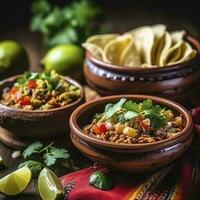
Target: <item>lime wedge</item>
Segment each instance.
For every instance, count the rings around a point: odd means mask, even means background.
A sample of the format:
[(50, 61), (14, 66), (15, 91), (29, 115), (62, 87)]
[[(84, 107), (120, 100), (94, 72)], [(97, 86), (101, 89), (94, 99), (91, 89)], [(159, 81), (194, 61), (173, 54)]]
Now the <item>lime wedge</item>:
[(15, 195), (22, 193), (28, 186), (30, 182), (31, 178), (31, 172), (29, 168), (25, 166), (25, 167), (19, 169), (4, 177), (0, 179), (0, 192), (6, 195), (12, 196)]
[(50, 170), (46, 168), (44, 168), (40, 173), (38, 180), (38, 188), (40, 196), (42, 199), (43, 200), (56, 200), (61, 198), (64, 194), (64, 189), (60, 181), (56, 175)]

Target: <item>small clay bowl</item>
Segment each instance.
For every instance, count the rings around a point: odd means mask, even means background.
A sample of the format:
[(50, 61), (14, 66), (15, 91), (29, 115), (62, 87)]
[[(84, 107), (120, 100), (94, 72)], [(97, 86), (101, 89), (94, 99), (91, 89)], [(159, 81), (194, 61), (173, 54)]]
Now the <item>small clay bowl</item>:
[(152, 171), (168, 164), (172, 162), (182, 155), (188, 148), (191, 144), (192, 143), (193, 135), (191, 134), (187, 139), (168, 148), (164, 148), (161, 150), (149, 152), (139, 153), (124, 153), (108, 151), (99, 149), (91, 145), (90, 145), (76, 137), (76, 135), (75, 134), (71, 134), (71, 138), (72, 142), (77, 149), (84, 155), (94, 162), (106, 167), (121, 171), (128, 173), (140, 173)]
[(174, 100), (178, 102), (184, 103), (193, 96), (195, 97), (200, 89), (200, 43), (195, 39), (187, 35), (186, 39), (197, 51), (197, 56), (194, 58), (184, 63), (166, 67), (150, 68), (145, 69), (143, 68), (131, 68), (123, 66), (119, 66), (101, 61), (95, 58), (86, 50), (86, 56), (84, 64), (84, 73), (87, 83), (101, 95), (103, 96), (121, 94), (141, 94), (158, 96), (168, 98)]
[[(170, 100), (158, 97), (143, 95), (117, 95), (115, 96), (110, 96), (97, 99), (86, 103), (79, 107), (73, 112), (71, 116), (70, 121), (71, 132), (75, 135), (81, 140), (95, 147), (111, 151), (126, 152), (145, 152), (158, 150), (172, 146), (186, 139), (191, 133), (193, 129), (192, 120), (190, 113), (183, 107), (177, 103)], [(156, 104), (164, 106), (170, 108), (174, 112), (182, 115), (185, 126), (181, 132), (177, 133), (174, 137), (156, 142), (152, 143), (134, 144), (121, 144), (113, 143), (101, 140), (94, 137), (89, 136), (83, 133), (82, 128), (86, 125), (90, 123), (93, 116), (97, 113), (102, 113), (106, 104), (111, 103), (115, 103), (121, 99), (121, 98), (125, 98), (129, 100), (132, 100), (140, 102), (146, 99), (150, 99)]]
[[(86, 103), (81, 106), (75, 110), (72, 114), (70, 118), (71, 138), (74, 145), (85, 155), (90, 159), (103, 165), (117, 169), (127, 170), (131, 172), (144, 171), (150, 171), (154, 169), (165, 165), (171, 162), (177, 158), (190, 146), (193, 136), (192, 132), (193, 128), (191, 115), (186, 109), (177, 103), (170, 100), (158, 97), (143, 95), (118, 95), (116, 96), (103, 97)], [(182, 131), (176, 134), (174, 137), (160, 141), (151, 143), (137, 144), (121, 144), (113, 143), (101, 140), (94, 137), (89, 136), (83, 133), (83, 127), (91, 122), (92, 117), (97, 113), (103, 112), (105, 105), (109, 103), (114, 103), (120, 100), (121, 98), (125, 98), (129, 100), (132, 100), (140, 102), (146, 99), (151, 99), (155, 103), (169, 108), (175, 113), (182, 115), (184, 127)], [(140, 169), (136, 168), (140, 167)]]
[[(82, 86), (76, 81), (68, 77), (63, 77), (65, 80), (81, 89), (81, 96), (75, 101), (70, 104), (63, 107), (42, 111), (38, 110), (34, 110), (26, 111), (22, 109), (17, 109), (6, 106), (0, 103), (0, 126), (4, 129), (0, 129), (10, 132), (18, 137), (32, 138), (36, 139), (37, 138), (53, 138), (61, 135), (66, 134), (69, 129), (68, 121), (71, 114), (78, 106), (85, 102), (84, 90)], [(4, 80), (0, 82), (0, 97), (4, 89), (11, 86), (21, 75), (18, 75)]]

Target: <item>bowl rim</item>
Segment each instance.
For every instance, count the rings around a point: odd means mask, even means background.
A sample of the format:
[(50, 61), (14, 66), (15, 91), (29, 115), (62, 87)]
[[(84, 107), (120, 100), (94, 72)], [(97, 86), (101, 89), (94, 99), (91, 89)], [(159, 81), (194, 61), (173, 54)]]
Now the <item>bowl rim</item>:
[(86, 51), (86, 59), (87, 59), (99, 66), (107, 70), (113, 70), (119, 72), (128, 73), (132, 72), (139, 73), (147, 73), (152, 72), (152, 73), (156, 72), (160, 72), (162, 70), (163, 72), (171, 70), (176, 70), (180, 68), (186, 67), (187, 65), (192, 63), (198, 60), (200, 60), (200, 42), (195, 38), (191, 36), (187, 35), (186, 37), (185, 35), (186, 40), (197, 50), (197, 55), (193, 58), (180, 64), (176, 64), (168, 66), (160, 67), (142, 68), (138, 67), (132, 68), (126, 66), (122, 66), (113, 64), (107, 63), (96, 58), (87, 50)]
[[(84, 98), (84, 96), (85, 96), (83, 87), (79, 82), (68, 76), (64, 76), (60, 75), (64, 80), (76, 86), (81, 90), (81, 94), (79, 98), (75, 101), (67, 105), (62, 107), (54, 108), (47, 110), (27, 110), (19, 109), (11, 107), (5, 105), (0, 102), (0, 109), (5, 109), (5, 110), (17, 112), (22, 113), (39, 113), (37, 114), (44, 113), (48, 113), (58, 111), (64, 110), (70, 107), (72, 107), (77, 104), (81, 102)], [(12, 82), (16, 80), (18, 78), (22, 76), (24, 74), (18, 74), (5, 79), (1, 81), (0, 82), (0, 86), (2, 86), (8, 82)]]
[[(77, 135), (79, 139), (80, 139), (89, 143), (96, 146), (100, 146), (102, 148), (108, 148), (118, 150), (116, 149), (133, 150), (141, 150), (148, 147), (148, 149), (154, 147), (156, 147), (152, 149), (157, 149), (156, 146), (163, 145), (163, 147), (167, 147), (168, 143), (172, 144), (171, 143), (175, 144), (175, 139), (179, 139), (182, 136), (184, 136), (184, 132), (186, 136), (190, 134), (191, 134), (193, 128), (192, 119), (192, 118), (188, 110), (179, 104), (173, 101), (163, 98), (154, 96), (146, 95), (132, 95), (126, 94), (128, 95), (115, 95), (104, 97), (99, 98), (85, 103), (80, 106), (76, 109), (75, 109), (70, 118), (70, 123), (71, 131)], [(84, 134), (82, 129), (79, 126), (77, 122), (77, 118), (90, 107), (93, 106), (93, 107), (98, 106), (99, 103), (108, 103), (112, 101), (118, 100), (121, 98), (127, 98), (134, 99), (138, 100), (151, 99), (157, 103), (159, 104), (168, 106), (169, 108), (178, 111), (181, 115), (182, 113), (186, 121), (186, 125), (185, 126), (181, 131), (171, 138), (166, 139), (159, 141), (151, 143), (133, 144), (119, 144), (101, 140)]]

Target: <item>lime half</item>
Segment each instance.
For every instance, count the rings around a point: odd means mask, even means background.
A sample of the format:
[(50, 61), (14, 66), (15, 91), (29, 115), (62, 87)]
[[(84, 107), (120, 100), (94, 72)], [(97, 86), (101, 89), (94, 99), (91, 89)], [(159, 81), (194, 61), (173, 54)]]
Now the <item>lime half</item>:
[(28, 186), (30, 182), (31, 178), (31, 172), (29, 168), (25, 166), (25, 167), (19, 169), (4, 177), (0, 179), (0, 192), (6, 195), (12, 196), (15, 195), (22, 193)]
[(38, 188), (40, 196), (43, 200), (53, 200), (60, 199), (64, 194), (64, 189), (61, 183), (61, 182), (55, 174), (51, 171), (46, 168), (44, 168), (41, 172), (38, 179)]

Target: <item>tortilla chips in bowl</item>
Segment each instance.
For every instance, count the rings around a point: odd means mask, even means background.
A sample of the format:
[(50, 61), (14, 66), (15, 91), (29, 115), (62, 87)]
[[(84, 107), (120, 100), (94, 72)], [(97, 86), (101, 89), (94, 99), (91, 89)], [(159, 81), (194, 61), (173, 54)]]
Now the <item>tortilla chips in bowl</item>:
[(137, 28), (120, 35), (121, 34), (109, 34), (90, 36), (83, 45), (86, 50), (86, 56), (84, 68), (85, 77), (89, 85), (95, 89), (102, 95), (119, 94), (123, 93), (156, 95), (169, 98), (183, 103), (183, 99), (186, 99), (194, 95), (199, 89), (200, 62), (199, 51), (200, 53), (199, 43), (197, 40), (190, 36), (183, 30), (171, 32), (168, 32), (166, 26), (159, 24), (160, 25), (146, 26)]

